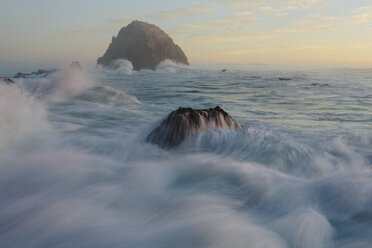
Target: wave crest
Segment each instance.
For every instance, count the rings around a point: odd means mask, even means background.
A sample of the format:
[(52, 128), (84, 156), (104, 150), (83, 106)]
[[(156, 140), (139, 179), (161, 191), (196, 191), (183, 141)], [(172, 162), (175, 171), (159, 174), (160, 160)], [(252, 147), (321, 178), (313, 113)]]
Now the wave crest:
[(108, 73), (113, 73), (131, 75), (133, 72), (133, 66), (131, 62), (127, 60), (122, 59), (118, 59), (118, 60), (113, 61), (111, 66), (110, 69), (108, 69), (101, 65), (97, 65), (96, 70)]
[(47, 112), (45, 106), (32, 95), (25, 91), (15, 85), (6, 85), (0, 84), (0, 136), (0, 149), (6, 147), (10, 148), (12, 144), (25, 138), (26, 136), (38, 131), (45, 131), (49, 126), (47, 119)]
[(105, 86), (98, 86), (89, 89), (83, 92), (83, 93), (76, 97), (76, 99), (91, 102), (111, 105), (115, 106), (133, 104), (141, 104), (141, 102), (134, 96), (129, 95), (122, 91), (118, 90)]

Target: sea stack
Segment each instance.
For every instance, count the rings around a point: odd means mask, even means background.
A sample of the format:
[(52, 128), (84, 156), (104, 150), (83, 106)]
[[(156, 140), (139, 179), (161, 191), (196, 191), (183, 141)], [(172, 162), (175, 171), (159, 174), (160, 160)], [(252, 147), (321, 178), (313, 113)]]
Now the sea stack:
[(120, 30), (117, 36), (112, 38), (112, 41), (104, 55), (97, 60), (97, 64), (109, 69), (115, 69), (117, 65), (116, 61), (121, 59), (131, 61), (134, 70), (148, 69), (153, 70), (163, 61), (168, 60), (178, 64), (189, 65), (188, 59), (180, 47), (174, 43), (172, 39), (163, 31), (157, 26), (141, 21), (134, 21)]
[(219, 129), (231, 130), (242, 129), (244, 126), (234, 119), (226, 112), (218, 106), (214, 107), (216, 108), (204, 109), (180, 108), (170, 113), (168, 117), (145, 138), (147, 142), (155, 144), (164, 149), (170, 149), (175, 148), (181, 144), (186, 138), (194, 134), (210, 129), (218, 128)]

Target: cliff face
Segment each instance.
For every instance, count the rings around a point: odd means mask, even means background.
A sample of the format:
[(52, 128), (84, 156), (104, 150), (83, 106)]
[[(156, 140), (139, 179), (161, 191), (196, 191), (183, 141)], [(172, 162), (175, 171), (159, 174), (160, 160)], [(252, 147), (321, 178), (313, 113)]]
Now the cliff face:
[(112, 41), (104, 55), (97, 60), (97, 64), (109, 68), (115, 67), (114, 61), (120, 59), (125, 59), (130, 61), (133, 65), (133, 70), (149, 69), (154, 70), (158, 64), (167, 59), (179, 64), (189, 65), (188, 60), (184, 53), (179, 46), (175, 44), (171, 38), (163, 31), (158, 27), (154, 25), (139, 21), (134, 21), (127, 26), (122, 28), (119, 32), (116, 38), (112, 37)]

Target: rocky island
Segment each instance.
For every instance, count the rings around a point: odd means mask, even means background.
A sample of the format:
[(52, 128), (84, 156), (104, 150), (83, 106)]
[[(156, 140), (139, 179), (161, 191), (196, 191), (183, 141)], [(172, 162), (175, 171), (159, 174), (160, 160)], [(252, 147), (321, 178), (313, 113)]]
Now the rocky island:
[(112, 41), (104, 55), (97, 60), (97, 64), (110, 69), (115, 69), (117, 65), (115, 61), (122, 59), (123, 60), (127, 60), (131, 62), (134, 70), (148, 69), (153, 70), (163, 61), (168, 60), (178, 64), (189, 65), (188, 59), (180, 47), (174, 43), (172, 39), (162, 30), (157, 26), (141, 21), (134, 21), (127, 26), (122, 28), (119, 32), (117, 36), (112, 38)]

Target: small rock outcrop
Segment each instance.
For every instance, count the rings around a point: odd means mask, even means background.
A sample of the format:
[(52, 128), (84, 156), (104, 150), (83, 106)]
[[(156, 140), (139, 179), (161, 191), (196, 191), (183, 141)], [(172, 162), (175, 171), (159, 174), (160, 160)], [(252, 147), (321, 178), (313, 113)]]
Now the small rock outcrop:
[(112, 41), (104, 55), (97, 60), (97, 64), (110, 69), (115, 69), (116, 65), (115, 60), (127, 60), (131, 62), (134, 70), (148, 69), (155, 70), (156, 66), (160, 64), (162, 61), (169, 60), (175, 63), (180, 64), (189, 65), (188, 60), (181, 48), (173, 42), (173, 40), (163, 31), (157, 26), (141, 21), (134, 21), (127, 26), (122, 28), (119, 32), (117, 36), (112, 38)]
[(171, 112), (167, 118), (145, 138), (147, 142), (155, 144), (164, 149), (171, 149), (178, 146), (188, 137), (192, 135), (208, 129), (218, 128), (232, 130), (244, 128), (242, 124), (235, 120), (226, 112), (218, 106), (214, 108), (206, 109), (197, 110), (199, 109), (185, 108), (181, 107), (175, 111)]
[(12, 79), (5, 77), (1, 77), (0, 75), (0, 81), (5, 83), (6, 84), (14, 84), (15, 83)]
[(29, 73), (24, 73), (18, 72), (15, 76), (14, 78), (26, 78), (34, 76), (39, 76), (46, 77), (51, 74), (56, 72), (59, 70), (55, 69), (49, 70), (39, 69), (39, 70)]

